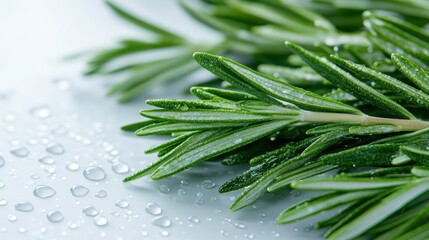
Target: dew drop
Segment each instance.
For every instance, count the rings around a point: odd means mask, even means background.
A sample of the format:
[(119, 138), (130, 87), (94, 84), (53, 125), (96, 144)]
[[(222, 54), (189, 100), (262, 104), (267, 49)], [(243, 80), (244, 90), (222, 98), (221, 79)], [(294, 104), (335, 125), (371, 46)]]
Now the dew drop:
[(123, 174), (128, 172), (129, 170), (129, 166), (123, 162), (118, 161), (118, 162), (113, 163), (112, 165), (112, 169), (115, 173), (119, 174)]
[(145, 209), (146, 212), (152, 215), (158, 215), (162, 213), (162, 208), (156, 203), (148, 203)]
[(242, 139), (240, 138), (235, 140), (234, 141), (233, 143), (235, 144), (238, 144), (242, 142)]
[(44, 199), (47, 198), (54, 196), (56, 193), (56, 191), (52, 188), (49, 186), (43, 185), (39, 185), (34, 189), (33, 193), (36, 197)]
[(203, 188), (208, 189), (212, 189), (217, 185), (211, 180), (206, 180), (202, 182), (201, 185)]
[(54, 210), (56, 211), (50, 211), (47, 213), (47, 217), (50, 222), (55, 223), (61, 222), (64, 218), (61, 212)]
[(25, 157), (29, 155), (29, 150), (25, 147), (19, 147), (21, 148), (17, 148), (11, 151), (10, 151), (14, 156), (19, 157)]
[(55, 162), (55, 161), (52, 157), (48, 156), (47, 156), (40, 158), (38, 161), (43, 164), (48, 165), (54, 164)]
[(115, 205), (116, 206), (122, 208), (127, 208), (129, 205), (128, 201), (121, 199), (123, 200), (118, 200)]
[(166, 185), (161, 185), (160, 187), (159, 185), (159, 190), (160, 192), (165, 194), (170, 192), (170, 188)]
[(74, 230), (78, 228), (80, 226), (75, 222), (68, 222), (67, 225), (70, 229)]
[(38, 106), (31, 109), (30, 111), (31, 115), (40, 119), (44, 119), (48, 118), (51, 114), (50, 110), (47, 106), (43, 105), (42, 106)]
[(153, 225), (166, 228), (166, 227), (170, 227), (171, 225), (171, 220), (168, 218), (164, 216), (160, 216), (152, 219), (152, 223)]
[(21, 202), (16, 204), (15, 203), (15, 208), (17, 211), (26, 212), (30, 212), (34, 209), (32, 204), (29, 202)]
[(168, 237), (169, 236), (169, 232), (165, 230), (161, 230), (163, 231), (159, 231), (160, 236), (164, 237)]
[(8, 203), (6, 199), (0, 199), (0, 206), (4, 206), (8, 204), (6, 203)]
[(9, 214), (8, 217), (8, 221), (13, 222), (17, 221), (17, 217), (15, 215), (11, 214)]
[(94, 218), (94, 224), (97, 226), (102, 227), (107, 225), (108, 223), (108, 219), (102, 216), (97, 216), (95, 217)]
[(103, 198), (107, 197), (107, 192), (105, 190), (101, 190), (97, 192), (95, 196), (99, 198)]
[(5, 186), (4, 182), (0, 180), (0, 188), (1, 190), (4, 186), (5, 188)]
[(70, 190), (73, 196), (78, 197), (83, 197), (87, 195), (89, 191), (89, 189), (84, 186), (80, 185), (74, 185), (76, 186), (72, 186)]
[(72, 162), (68, 162), (66, 165), (66, 169), (68, 169), (70, 171), (75, 171), (79, 170), (80, 167), (79, 164), (73, 161)]
[(200, 221), (197, 217), (193, 216), (191, 216), (187, 219), (191, 222), (194, 223), (199, 223)]
[(180, 196), (185, 196), (186, 195), (186, 191), (183, 189), (179, 188), (177, 193), (179, 197)]
[(18, 229), (18, 232), (21, 233), (25, 233), (27, 230), (24, 228), (22, 227)]
[(294, 197), (298, 197), (302, 194), (298, 191), (296, 190), (291, 190), (290, 193), (291, 196)]
[(183, 180), (181, 180), (180, 183), (181, 186), (188, 186), (189, 184), (187, 181)]
[(93, 181), (101, 181), (105, 179), (106, 177), (106, 175), (104, 169), (100, 167), (96, 166), (93, 166), (86, 168), (83, 173), (86, 179)]
[(83, 208), (83, 212), (86, 216), (93, 217), (97, 215), (98, 215), (98, 211), (91, 205), (87, 205)]
[(235, 223), (234, 226), (241, 229), (245, 229), (247, 227), (243, 224), (239, 223)]
[(4, 166), (5, 165), (5, 161), (3, 157), (1, 155), (0, 158), (0, 168)]
[(52, 154), (59, 155), (63, 154), (65, 151), (64, 147), (60, 144), (57, 143), (49, 145), (46, 149), (46, 151)]

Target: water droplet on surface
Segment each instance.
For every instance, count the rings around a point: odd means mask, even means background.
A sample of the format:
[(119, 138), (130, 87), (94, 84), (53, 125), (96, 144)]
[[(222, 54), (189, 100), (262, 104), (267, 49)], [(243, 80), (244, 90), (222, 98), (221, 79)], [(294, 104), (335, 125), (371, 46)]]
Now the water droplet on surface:
[(162, 227), (166, 228), (164, 227), (170, 227), (171, 225), (171, 220), (168, 218), (164, 216), (160, 216), (152, 219), (152, 224), (156, 226)]
[(121, 199), (123, 200), (118, 200), (115, 204), (115, 206), (122, 208), (127, 208), (129, 205), (128, 201)]
[(40, 179), (40, 176), (37, 174), (32, 174), (31, 173), (30, 178), (35, 179), (35, 180)]
[(202, 182), (201, 185), (203, 188), (208, 189), (212, 189), (217, 185), (211, 180), (206, 180)]
[(93, 217), (97, 215), (98, 215), (98, 211), (91, 205), (87, 205), (83, 208), (83, 212), (86, 216)]
[(49, 107), (42, 105), (44, 106), (39, 106), (35, 107), (30, 110), (31, 115), (40, 119), (45, 119), (52, 115), (51, 114)]
[(102, 216), (97, 216), (95, 217), (94, 218), (94, 224), (97, 226), (102, 227), (107, 225), (108, 223), (108, 219)]
[(123, 174), (128, 172), (129, 170), (129, 169), (128, 165), (122, 162), (119, 161), (112, 164), (112, 169), (115, 173), (119, 174)]
[(5, 161), (3, 157), (1, 155), (0, 158), (0, 168), (4, 166), (5, 165)]
[(169, 232), (165, 230), (161, 230), (163, 231), (159, 231), (159, 235), (163, 237), (168, 237), (169, 236)]
[(51, 197), (55, 195), (56, 193), (56, 191), (52, 188), (50, 186), (42, 185), (38, 185), (34, 190), (33, 192), (34, 196), (39, 197), (37, 198), (42, 198), (42, 199)]
[(154, 203), (148, 203), (145, 209), (146, 212), (152, 215), (158, 215), (162, 213), (162, 209), (158, 204)]
[(63, 154), (65, 151), (64, 147), (60, 144), (57, 143), (49, 145), (46, 149), (46, 151), (52, 154), (59, 155)]
[(0, 199), (0, 206), (4, 206), (8, 204), (6, 203), (8, 203), (6, 199)]
[(72, 162), (68, 162), (66, 165), (66, 169), (68, 169), (70, 171), (75, 171), (79, 170), (80, 167), (79, 164), (73, 161)]
[(9, 214), (8, 217), (8, 221), (13, 222), (14, 222), (18, 219), (17, 218), (15, 215), (11, 214)]
[(247, 227), (243, 224), (239, 223), (235, 223), (234, 226), (241, 229), (245, 229)]
[(56, 211), (51, 211), (47, 213), (47, 217), (50, 222), (55, 223), (61, 222), (64, 218), (61, 212), (54, 210)]
[(234, 141), (233, 143), (235, 144), (238, 144), (242, 142), (242, 139), (240, 138), (235, 140)]
[(179, 197), (180, 196), (185, 196), (186, 195), (186, 191), (183, 189), (179, 188), (177, 193)]
[(160, 187), (159, 185), (159, 190), (160, 192), (165, 194), (170, 192), (170, 188), (166, 185), (161, 185)]
[(200, 221), (197, 217), (193, 216), (191, 216), (187, 219), (191, 222), (194, 223), (199, 223)]
[(97, 192), (95, 196), (99, 198), (103, 198), (107, 197), (107, 192), (105, 190), (101, 190)]
[(101, 181), (105, 179), (106, 177), (106, 175), (104, 169), (100, 167), (96, 166), (92, 166), (86, 168), (83, 173), (86, 179), (93, 181)]
[(290, 193), (291, 196), (294, 197), (298, 197), (302, 194), (297, 190), (291, 190)]
[(4, 187), (5, 186), (4, 182), (0, 180), (0, 189)]
[(11, 154), (12, 154), (17, 157), (25, 157), (29, 155), (29, 150), (25, 147), (19, 147), (21, 148), (17, 148), (11, 151), (10, 150)]
[(181, 186), (188, 186), (189, 184), (187, 181), (183, 180), (181, 180), (180, 183)]
[(67, 225), (70, 229), (74, 230), (78, 228), (80, 226), (75, 222), (68, 222)]
[(55, 162), (55, 161), (52, 157), (48, 156), (47, 156), (40, 158), (38, 161), (43, 164), (48, 165), (54, 164)]
[(15, 209), (18, 211), (25, 212), (29, 212), (33, 210), (34, 209), (32, 204), (29, 202), (22, 202), (15, 204)]
[(18, 229), (18, 232), (21, 233), (25, 233), (27, 230), (24, 228), (22, 227)]
[(72, 186), (70, 190), (73, 196), (78, 197), (83, 197), (87, 195), (89, 191), (89, 189), (84, 186), (80, 185), (74, 185), (76, 186)]

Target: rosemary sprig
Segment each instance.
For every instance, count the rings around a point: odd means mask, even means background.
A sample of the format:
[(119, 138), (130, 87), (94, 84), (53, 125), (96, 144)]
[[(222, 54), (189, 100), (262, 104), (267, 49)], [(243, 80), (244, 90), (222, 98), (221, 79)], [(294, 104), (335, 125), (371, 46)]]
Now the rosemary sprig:
[[(124, 80), (111, 87), (108, 95), (119, 94), (119, 102), (126, 102), (138, 96), (152, 86), (188, 76), (197, 70), (198, 66), (192, 61), (191, 56), (193, 52), (201, 51), (216, 54), (234, 54), (244, 56), (249, 60), (249, 64), (258, 64), (262, 63), (295, 65), (296, 58), (287, 58), (292, 53), (282, 45), (285, 40), (295, 42), (308, 48), (313, 48), (313, 44), (319, 42), (331, 46), (344, 45), (351, 45), (346, 59), (353, 60), (350, 51), (362, 60), (368, 59), (370, 54), (374, 57), (380, 56), (380, 52), (374, 53), (368, 53), (363, 57), (357, 49), (373, 44), (377, 46), (383, 42), (390, 41), (388, 34), (385, 39), (378, 39), (370, 42), (361, 32), (361, 13), (367, 9), (392, 11), (419, 25), (426, 24), (428, 5), (418, 0), (410, 2), (379, 0), (375, 1), (366, 0), (362, 1), (315, 1), (311, 0), (289, 1), (276, 0), (262, 1), (239, 0), (229, 1), (224, 0), (216, 1), (189, 0), (180, 2), (180, 6), (197, 21), (215, 30), (222, 36), (220, 40), (212, 42), (197, 43), (190, 41), (179, 34), (153, 24), (131, 13), (108, 1), (107, 6), (122, 19), (139, 28), (153, 37), (142, 39), (125, 39), (119, 42), (117, 46), (97, 52), (88, 62), (87, 75), (100, 74), (121, 74), (119, 78), (126, 76)], [(137, 62), (126, 61), (128, 56), (139, 54), (148, 54), (159, 51), (165, 53), (149, 60), (144, 56)], [(371, 61), (375, 67), (390, 70), (391, 64), (385, 65), (383, 61)], [(391, 21), (387, 17), (387, 22), (402, 30), (404, 26), (395, 20)], [(379, 48), (385, 51), (392, 51), (396, 52), (397, 46), (386, 47), (382, 44)], [(420, 51), (412, 46), (407, 46), (408, 52), (416, 50), (413, 54), (419, 55)], [(374, 26), (374, 35), (379, 29), (378, 22), (367, 21)], [(398, 29), (391, 29), (385, 31), (395, 31)], [(427, 70), (425, 65), (419, 64)]]
[[(124, 179), (129, 181), (148, 175), (153, 179), (161, 179), (180, 172), (206, 160), (217, 159), (227, 163), (231, 159), (241, 159), (231, 163), (250, 163), (250, 168), (222, 185), (219, 190), (225, 192), (243, 189), (231, 206), (231, 210), (236, 211), (249, 205), (265, 194), (287, 187), (305, 190), (327, 191), (327, 193), (308, 199), (287, 208), (275, 219), (279, 223), (290, 223), (331, 209), (344, 208), (339, 213), (319, 222), (316, 228), (329, 228), (324, 236), (328, 239), (353, 239), (364, 236), (376, 239), (424, 239), (429, 237), (425, 222), (429, 217), (427, 200), (429, 189), (429, 119), (425, 113), (429, 107), (429, 95), (427, 91), (427, 73), (423, 64), (428, 62), (424, 48), (429, 41), (424, 32), (416, 26), (394, 18), (372, 13), (365, 13), (365, 21), (369, 21), (371, 29), (368, 36), (372, 42), (382, 41), (392, 47), (373, 49), (378, 57), (374, 58), (373, 54), (357, 56), (349, 47), (333, 52), (323, 46), (316, 46), (317, 54), (291, 42), (286, 43), (287, 47), (301, 59), (301, 69), (285, 68), (285, 72), (290, 71), (303, 78), (305, 83), (293, 85), (291, 81), (279, 79), (254, 70), (227, 58), (207, 53), (195, 53), (194, 58), (197, 63), (238, 90), (227, 90), (205, 87), (193, 87), (190, 92), (200, 100), (150, 100), (146, 103), (158, 108), (149, 110), (142, 110), (140, 114), (151, 120), (125, 126), (124, 130), (134, 131), (139, 135), (174, 133), (177, 137), (147, 150), (161, 153), (158, 161)], [(319, 94), (312, 87), (327, 85), (337, 93), (348, 95), (347, 99), (324, 93)], [(387, 58), (385, 71), (376, 70), (371, 59)], [(266, 65), (261, 67), (274, 76), (281, 67)], [(334, 170), (338, 172), (331, 177), (315, 179), (311, 177)], [(260, 151), (263, 145), (273, 147)]]

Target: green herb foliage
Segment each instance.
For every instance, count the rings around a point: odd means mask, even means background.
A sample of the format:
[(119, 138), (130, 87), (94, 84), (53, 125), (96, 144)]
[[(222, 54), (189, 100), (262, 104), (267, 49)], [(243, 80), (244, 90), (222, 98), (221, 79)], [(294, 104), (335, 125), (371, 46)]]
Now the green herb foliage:
[[(355, 239), (361, 237), (376, 239), (428, 239), (427, 222), (429, 215), (429, 119), (426, 113), (429, 108), (429, 95), (427, 89), (428, 35), (418, 27), (399, 19), (371, 12), (364, 13), (365, 23), (369, 30), (366, 36), (373, 45), (370, 51), (354, 46), (341, 46), (336, 50), (317, 44), (312, 51), (291, 42), (286, 42), (286, 48), (300, 59), (298, 68), (264, 65), (258, 68), (265, 73), (256, 71), (230, 59), (208, 53), (196, 52), (193, 57), (198, 64), (231, 85), (235, 90), (227, 90), (205, 87), (194, 87), (190, 91), (198, 100), (152, 100), (146, 101), (156, 109), (142, 110), (141, 114), (149, 120), (125, 126), (123, 130), (135, 132), (137, 136), (172, 133), (175, 137), (166, 142), (148, 149), (148, 153), (161, 152), (159, 160), (123, 180), (130, 181), (148, 175), (153, 179), (158, 180), (180, 172), (208, 160), (218, 160), (226, 165), (245, 164), (249, 166), (248, 170), (232, 178), (220, 187), (219, 192), (242, 190), (230, 207), (232, 212), (247, 207), (264, 195), (288, 187), (303, 190), (325, 191), (321, 195), (307, 199), (285, 209), (275, 220), (279, 223), (290, 223), (331, 210), (341, 210), (317, 223), (315, 228), (326, 228), (325, 237), (329, 239)], [(250, 14), (260, 3), (256, 2), (242, 9)], [(290, 80), (284, 73), (293, 72), (296, 79)], [(314, 86), (327, 87), (325, 92)], [(274, 15), (272, 21), (283, 21)], [(243, 149), (247, 146), (252, 151), (247, 152)], [(333, 176), (319, 175), (328, 172)]]

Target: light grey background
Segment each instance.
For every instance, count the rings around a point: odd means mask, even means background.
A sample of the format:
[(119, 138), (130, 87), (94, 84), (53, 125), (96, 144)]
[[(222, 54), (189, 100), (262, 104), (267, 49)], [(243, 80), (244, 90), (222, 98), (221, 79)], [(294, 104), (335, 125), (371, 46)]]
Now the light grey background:
[[(127, 174), (118, 174), (112, 171), (112, 164), (118, 161), (125, 162), (133, 170), (141, 168), (155, 160), (155, 156), (142, 154), (145, 148), (162, 141), (161, 137), (137, 138), (120, 132), (119, 126), (142, 119), (138, 116), (138, 110), (144, 107), (144, 98), (180, 96), (179, 91), (181, 85), (176, 83), (147, 94), (143, 98), (126, 105), (118, 105), (114, 98), (107, 98), (105, 94), (108, 85), (118, 80), (104, 77), (85, 78), (81, 74), (84, 69), (84, 58), (67, 63), (61, 60), (64, 56), (84, 50), (109, 46), (124, 36), (144, 36), (137, 29), (121, 21), (108, 10), (102, 1), (74, 0), (0, 0), (0, 155), (6, 163), (0, 169), (0, 200), (5, 199), (8, 203), (0, 207), (0, 239), (215, 239), (319, 239), (322, 233), (310, 230), (312, 221), (280, 226), (273, 223), (278, 213), (290, 204), (298, 201), (304, 195), (286, 190), (277, 194), (268, 196), (255, 204), (237, 213), (229, 212), (228, 207), (236, 193), (219, 195), (216, 190), (224, 181), (243, 169), (237, 168), (225, 168), (216, 163), (206, 163), (189, 171), (166, 180), (155, 182), (143, 179), (125, 185), (120, 181)], [(178, 7), (174, 1), (142, 1), (121, 1), (123, 6), (155, 22), (171, 28), (197, 41), (210, 41), (218, 37), (210, 31), (192, 22)], [(163, 228), (152, 223), (154, 216), (146, 212), (145, 208), (148, 203), (156, 203), (162, 207), (162, 215), (171, 220), (171, 226)], [(93, 165), (102, 167), (108, 175), (104, 181), (96, 182), (85, 179), (82, 170)], [(95, 226), (93, 218), (83, 215), (82, 210), (87, 205), (93, 205), (109, 222), (105, 227)], [(56, 195), (46, 199), (35, 198), (33, 191), (37, 185), (49, 185), (57, 191)], [(75, 185), (83, 185), (91, 191), (84, 197), (73, 197), (69, 189)], [(51, 210), (58, 210), (65, 216), (61, 223), (50, 223), (45, 215)], [(35, 209), (30, 212), (20, 212), (14, 209), (18, 202), (31, 202)], [(54, 155), (45, 150), (50, 144), (61, 144), (65, 150), (64, 154)], [(10, 152), (23, 147), (30, 151), (27, 157), (18, 157)], [(40, 164), (38, 158), (51, 155), (55, 162), (51, 165)], [(68, 171), (65, 165), (72, 160), (81, 166), (78, 171)], [(214, 189), (206, 189), (201, 186), (203, 180), (211, 180), (217, 184)], [(108, 195), (105, 199), (94, 197), (98, 190), (106, 190)], [(125, 200), (130, 204), (126, 209), (114, 205), (120, 200)], [(163, 193), (158, 189), (167, 187), (171, 190)]]

